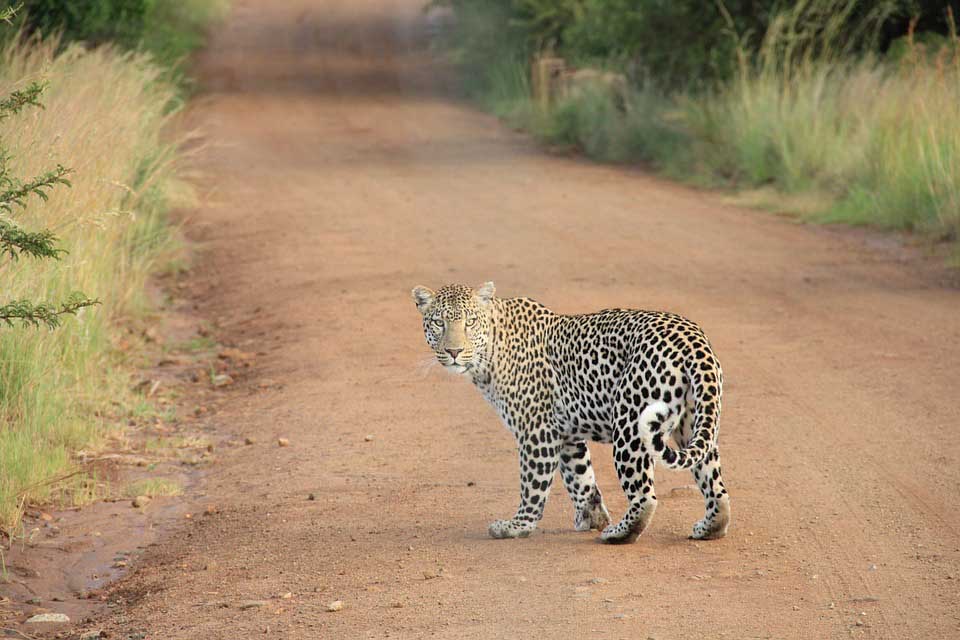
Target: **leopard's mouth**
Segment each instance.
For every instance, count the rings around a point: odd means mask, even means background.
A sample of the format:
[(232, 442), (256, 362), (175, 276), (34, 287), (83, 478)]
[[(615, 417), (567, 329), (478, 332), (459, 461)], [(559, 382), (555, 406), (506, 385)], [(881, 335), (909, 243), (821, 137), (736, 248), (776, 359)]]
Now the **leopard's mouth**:
[(462, 375), (466, 373), (474, 366), (470, 363), (446, 362), (443, 365), (445, 369), (455, 374)]

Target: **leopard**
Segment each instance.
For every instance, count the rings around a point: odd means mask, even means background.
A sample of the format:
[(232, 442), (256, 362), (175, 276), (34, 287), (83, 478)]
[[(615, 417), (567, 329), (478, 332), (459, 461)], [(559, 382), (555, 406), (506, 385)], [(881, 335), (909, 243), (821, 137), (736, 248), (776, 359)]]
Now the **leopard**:
[[(649, 527), (658, 503), (653, 479), (655, 466), (689, 470), (705, 502), (705, 516), (693, 525), (690, 538), (699, 540), (724, 538), (730, 522), (730, 499), (722, 478), (718, 439), (723, 377), (720, 363), (701, 327), (685, 317), (669, 312), (616, 308), (578, 315), (561, 315), (528, 297), (499, 298), (493, 281), (475, 287), (450, 283), (435, 291), (422, 285), (412, 289), (412, 297), (421, 315), (425, 339), (441, 366), (451, 373), (469, 378), (516, 440), (520, 470), (520, 503), (513, 518), (492, 521), (487, 532), (495, 539), (527, 538), (539, 525), (557, 470), (574, 505), (574, 530), (600, 530), (599, 542), (611, 544), (633, 543)], [(612, 443), (615, 471), (629, 506), (619, 522), (612, 523), (592, 465), (588, 442)]]

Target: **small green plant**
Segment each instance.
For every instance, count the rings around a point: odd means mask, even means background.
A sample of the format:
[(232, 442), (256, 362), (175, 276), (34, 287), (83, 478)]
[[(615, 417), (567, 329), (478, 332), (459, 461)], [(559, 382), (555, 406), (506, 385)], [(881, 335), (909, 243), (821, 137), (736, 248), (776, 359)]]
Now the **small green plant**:
[(176, 481), (168, 478), (146, 478), (134, 482), (127, 486), (124, 493), (128, 497), (146, 496), (152, 498), (156, 497), (177, 496), (182, 494), (183, 490), (182, 486)]

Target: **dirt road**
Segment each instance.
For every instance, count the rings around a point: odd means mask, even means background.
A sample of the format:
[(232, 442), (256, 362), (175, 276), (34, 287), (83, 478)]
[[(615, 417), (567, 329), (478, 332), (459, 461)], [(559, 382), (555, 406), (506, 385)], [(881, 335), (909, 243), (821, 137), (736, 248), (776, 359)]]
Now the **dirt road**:
[[(488, 116), (450, 97), (444, 72), (427, 55), (419, 0), (291, 0), (275, 3), (238, 0), (198, 65), (206, 89), (190, 113), (210, 144), (199, 165), (215, 193), (186, 226), (200, 248), (191, 294), (227, 344), (265, 351), (253, 377), (237, 382), (217, 419), (226, 435), (257, 440), (223, 455), (201, 488), (220, 513), (182, 523), (112, 593), (129, 601), (104, 622), (117, 638), (145, 629), (150, 639), (423, 637), (460, 638), (960, 638), (960, 393), (960, 296), (899, 264), (894, 251), (868, 246), (860, 235), (801, 226), (633, 171), (547, 155)], [(685, 538), (704, 508), (686, 473), (658, 471), (659, 509), (652, 527), (634, 546), (608, 548), (572, 528), (573, 510), (561, 487), (555, 487), (539, 532), (525, 540), (489, 540), (487, 522), (513, 514), (519, 492), (513, 439), (467, 381), (421, 365), (430, 356), (409, 291), (415, 284), (479, 283), (492, 278), (503, 296), (529, 295), (564, 313), (618, 306), (665, 309), (688, 315), (703, 324), (723, 362), (727, 381), (721, 441), (734, 518), (728, 538), (698, 543)], [(615, 517), (624, 509), (607, 446), (593, 447), (599, 478)], [(337, 599), (346, 605), (337, 613), (325, 611)]]

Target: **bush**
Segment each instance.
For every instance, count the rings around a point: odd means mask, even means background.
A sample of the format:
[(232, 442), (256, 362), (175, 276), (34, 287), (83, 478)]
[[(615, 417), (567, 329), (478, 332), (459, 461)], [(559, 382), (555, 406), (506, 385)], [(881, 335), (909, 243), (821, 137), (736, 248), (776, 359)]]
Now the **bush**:
[[(180, 67), (186, 55), (202, 43), (205, 29), (211, 22), (225, 12), (228, 0), (23, 0), (20, 15), (23, 29), (28, 33), (38, 33), (44, 36), (56, 35), (64, 46), (74, 42), (83, 42), (94, 46), (110, 43), (129, 50), (138, 50), (150, 53), (158, 64), (173, 70), (174, 77), (180, 82), (185, 78)], [(21, 0), (0, 0), (0, 7), (20, 6)]]
[[(137, 47), (142, 37), (148, 12), (156, 0), (25, 0), (21, 11), (29, 31), (38, 31), (47, 36), (61, 31), (64, 42), (84, 41), (94, 44), (113, 42), (129, 48)], [(15, 6), (22, 3), (12, 0), (7, 0), (6, 4)]]

